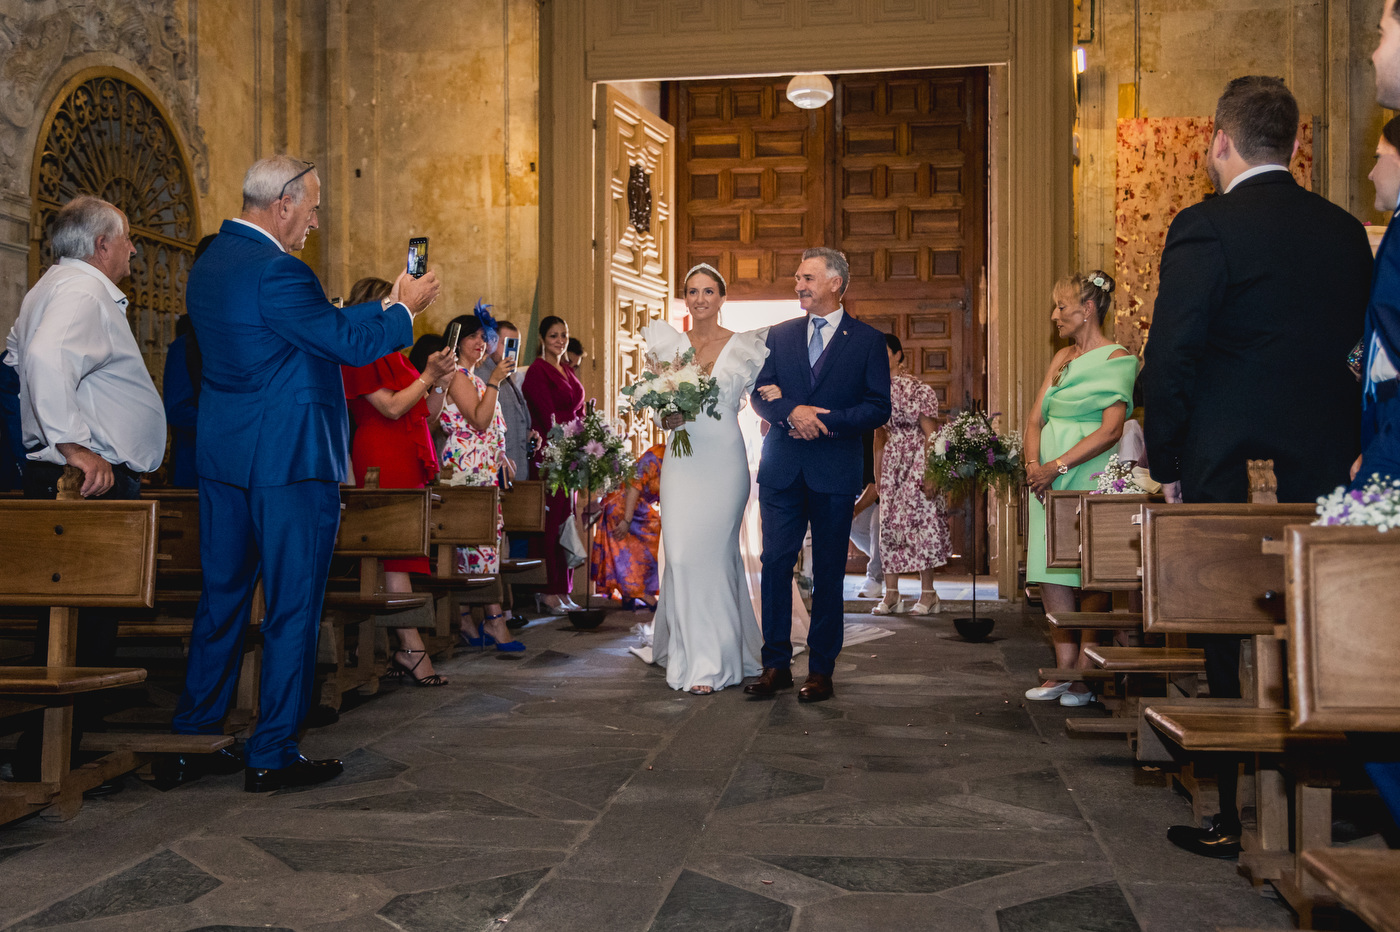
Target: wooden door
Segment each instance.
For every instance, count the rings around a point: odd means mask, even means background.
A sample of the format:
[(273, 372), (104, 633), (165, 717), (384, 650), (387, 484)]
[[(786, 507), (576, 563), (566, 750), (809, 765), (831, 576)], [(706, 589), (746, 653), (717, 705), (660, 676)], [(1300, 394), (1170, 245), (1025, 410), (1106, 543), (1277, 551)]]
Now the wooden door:
[[(844, 75), (837, 78), (830, 182), (834, 244), (849, 257), (852, 281), (844, 304), (854, 316), (901, 338), (907, 371), (930, 385), (938, 395), (941, 414), (984, 401), (986, 333), (981, 296), (986, 250), (986, 70), (963, 70)], [(954, 552), (963, 557), (949, 568), (969, 570), (972, 505), (964, 501), (950, 517)], [(985, 527), (978, 527), (979, 565), (986, 566)]]
[[(674, 260), (673, 211), (675, 160), (672, 126), (611, 87), (599, 85), (597, 103), (596, 155), (600, 188), (596, 197), (597, 256), (602, 273), (597, 280), (597, 306), (602, 308), (603, 331), (596, 335), (598, 344), (613, 350), (597, 354), (604, 365), (604, 386), (620, 412), (623, 408), (619, 388), (641, 376), (643, 350), (640, 329), (666, 316)], [(654, 428), (649, 420), (625, 413), (621, 418), (624, 430), (634, 431), (634, 454), (650, 445)]]

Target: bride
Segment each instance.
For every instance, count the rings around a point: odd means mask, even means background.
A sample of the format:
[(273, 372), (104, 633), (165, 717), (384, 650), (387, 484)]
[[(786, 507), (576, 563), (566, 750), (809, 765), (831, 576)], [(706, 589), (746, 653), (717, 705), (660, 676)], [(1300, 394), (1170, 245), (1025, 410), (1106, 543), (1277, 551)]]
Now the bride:
[[(760, 672), (761, 633), (754, 614), (740, 551), (740, 530), (750, 490), (750, 473), (744, 440), (737, 416), (767, 355), (766, 328), (739, 334), (721, 327), (718, 320), (726, 289), (724, 278), (710, 265), (699, 264), (686, 275), (684, 300), (694, 322), (693, 330), (683, 334), (660, 320), (643, 330), (649, 353), (664, 360), (693, 347), (698, 365), (709, 366), (719, 385), (718, 421), (703, 413), (685, 426), (690, 436), (693, 453), (682, 458), (669, 449), (662, 466), (660, 489), (664, 568), (652, 639), (655, 662), (665, 667), (669, 686), (699, 695), (712, 693)], [(661, 425), (671, 430), (684, 424), (680, 415), (671, 415)]]

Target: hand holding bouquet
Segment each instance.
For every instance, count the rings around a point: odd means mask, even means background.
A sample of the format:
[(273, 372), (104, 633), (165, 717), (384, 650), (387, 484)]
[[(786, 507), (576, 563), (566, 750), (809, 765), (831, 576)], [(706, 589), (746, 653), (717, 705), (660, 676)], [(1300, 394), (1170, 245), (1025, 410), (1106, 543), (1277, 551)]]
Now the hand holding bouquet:
[(1022, 444), (1019, 432), (998, 434), (991, 420), (985, 413), (975, 410), (964, 410), (948, 421), (935, 436), (928, 455), (926, 477), (942, 490), (956, 494), (980, 490), (987, 487), (1008, 488), (1020, 483), (1025, 475), (1021, 458)]
[[(622, 388), (621, 393), (630, 399), (633, 410), (653, 409), (662, 417), (679, 413), (688, 421), (693, 421), (702, 411), (717, 420), (718, 382), (709, 372), (709, 368), (695, 364), (695, 351), (692, 347), (668, 361), (659, 359), (650, 353), (646, 354), (644, 371), (638, 381)], [(692, 452), (688, 431), (682, 426), (675, 433), (671, 451), (675, 456), (689, 456)]]
[(604, 493), (610, 491), (632, 474), (636, 464), (622, 437), (599, 412), (589, 410), (584, 417), (550, 428), (539, 467), (551, 495), (561, 490), (577, 492)]

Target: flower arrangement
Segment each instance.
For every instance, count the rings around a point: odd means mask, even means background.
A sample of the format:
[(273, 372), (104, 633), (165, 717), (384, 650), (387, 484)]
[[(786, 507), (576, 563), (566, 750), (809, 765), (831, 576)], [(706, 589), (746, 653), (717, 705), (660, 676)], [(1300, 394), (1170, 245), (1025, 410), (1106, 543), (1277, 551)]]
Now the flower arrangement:
[(1013, 488), (1023, 480), (1022, 441), (1019, 431), (998, 434), (991, 417), (979, 410), (968, 409), (951, 418), (936, 434), (927, 458), (926, 477), (946, 492), (961, 494), (990, 487), (1001, 489)]
[(1349, 492), (1346, 487), (1339, 487), (1331, 494), (1317, 499), (1317, 520), (1312, 524), (1328, 526), (1376, 526), (1382, 533), (1400, 526), (1400, 479), (1384, 479), (1374, 473), (1362, 489)]
[(584, 416), (564, 424), (556, 425), (549, 430), (540, 465), (541, 472), (551, 495), (561, 490), (600, 493), (609, 492), (635, 470), (635, 461), (625, 444), (624, 439), (600, 413), (590, 410)]
[(1145, 494), (1149, 491), (1139, 481), (1140, 472), (1134, 460), (1120, 461), (1116, 452), (1110, 456), (1103, 471), (1092, 476), (1097, 479), (1096, 488), (1089, 494)]
[[(662, 417), (677, 413), (684, 415), (687, 421), (693, 421), (702, 411), (717, 420), (718, 382), (710, 373), (710, 368), (695, 364), (695, 352), (693, 346), (670, 360), (661, 360), (650, 353), (646, 354), (643, 373), (637, 382), (623, 387), (620, 392), (630, 399), (633, 410), (653, 409)], [(688, 431), (683, 426), (676, 431), (670, 452), (677, 456), (689, 456), (692, 452)]]

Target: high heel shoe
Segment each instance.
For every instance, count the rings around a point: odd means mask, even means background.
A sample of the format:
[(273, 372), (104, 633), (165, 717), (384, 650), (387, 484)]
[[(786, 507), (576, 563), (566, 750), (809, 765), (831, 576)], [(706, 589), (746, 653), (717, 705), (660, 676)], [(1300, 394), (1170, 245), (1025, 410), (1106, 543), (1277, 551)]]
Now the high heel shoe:
[[(445, 686), (449, 683), (445, 678), (436, 673), (419, 678), (413, 674), (426, 657), (426, 650), (399, 649), (396, 653), (391, 665), (399, 671), (399, 675), (410, 680), (419, 687), (438, 687)], [(410, 666), (406, 666), (397, 658), (397, 654), (413, 655), (418, 654), (422, 655)]]
[[(913, 615), (920, 615), (939, 614), (942, 609), (941, 601), (936, 591), (922, 589), (919, 601), (910, 608), (908, 614)], [(932, 600), (931, 602), (924, 601), (930, 596)]]
[(497, 619), (503, 619), (507, 617), (504, 613), (486, 616), (479, 632), (480, 640), (484, 647), (494, 645), (497, 651), (506, 653), (521, 652), (526, 649), (524, 644), (517, 640), (501, 642), (486, 632), (486, 624)]
[(900, 614), (904, 611), (902, 598), (898, 598), (892, 603), (885, 597), (871, 609), (870, 613), (874, 615), (882, 615)]
[(566, 604), (566, 598), (555, 596), (560, 600), (556, 603), (549, 602), (550, 596), (542, 594), (536, 594), (535, 598), (537, 611), (542, 614), (563, 615), (567, 614), (569, 610)]

